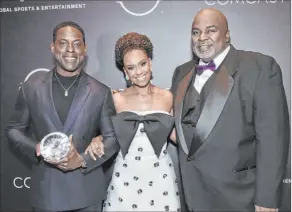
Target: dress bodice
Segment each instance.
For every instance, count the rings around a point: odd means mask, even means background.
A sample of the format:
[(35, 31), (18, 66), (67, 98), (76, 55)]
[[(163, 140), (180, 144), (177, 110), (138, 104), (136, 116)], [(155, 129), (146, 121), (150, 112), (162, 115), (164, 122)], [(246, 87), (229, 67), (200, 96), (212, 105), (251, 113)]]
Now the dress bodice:
[(164, 145), (166, 144), (167, 139), (173, 128), (174, 122), (174, 118), (168, 112), (162, 111), (124, 111), (112, 117), (113, 124), (121, 150), (122, 155), (125, 157), (128, 153), (131, 146), (138, 142), (142, 140), (146, 143), (150, 143), (157, 157), (159, 157)]

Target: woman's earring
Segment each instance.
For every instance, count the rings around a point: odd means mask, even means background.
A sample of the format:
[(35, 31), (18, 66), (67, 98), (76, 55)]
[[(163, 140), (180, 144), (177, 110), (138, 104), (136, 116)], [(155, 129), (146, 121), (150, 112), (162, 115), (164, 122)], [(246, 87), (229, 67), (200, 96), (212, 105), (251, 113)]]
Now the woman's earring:
[(126, 80), (130, 80), (129, 79), (128, 75), (125, 76)]

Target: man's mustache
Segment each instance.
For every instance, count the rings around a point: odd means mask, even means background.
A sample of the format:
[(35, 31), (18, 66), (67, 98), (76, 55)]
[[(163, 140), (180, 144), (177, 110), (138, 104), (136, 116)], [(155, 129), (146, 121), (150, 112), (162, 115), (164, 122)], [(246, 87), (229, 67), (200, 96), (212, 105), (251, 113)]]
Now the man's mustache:
[(195, 44), (195, 46), (199, 47), (204, 46), (211, 46), (212, 44), (213, 43), (209, 41), (205, 42), (207, 41), (203, 42), (200, 42)]

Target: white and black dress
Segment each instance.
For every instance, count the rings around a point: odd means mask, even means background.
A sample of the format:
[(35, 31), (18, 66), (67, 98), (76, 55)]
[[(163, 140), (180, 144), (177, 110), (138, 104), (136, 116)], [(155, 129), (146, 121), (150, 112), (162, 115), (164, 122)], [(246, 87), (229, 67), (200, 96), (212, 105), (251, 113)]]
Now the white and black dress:
[(104, 211), (180, 211), (180, 200), (177, 181), (172, 161), (166, 149), (167, 143), (167, 139), (174, 125), (174, 119), (169, 113), (162, 111), (145, 111), (141, 112), (135, 111), (126, 111), (118, 114), (112, 118), (114, 127), (121, 149), (116, 159), (111, 182), (108, 189), (107, 199), (104, 204)]

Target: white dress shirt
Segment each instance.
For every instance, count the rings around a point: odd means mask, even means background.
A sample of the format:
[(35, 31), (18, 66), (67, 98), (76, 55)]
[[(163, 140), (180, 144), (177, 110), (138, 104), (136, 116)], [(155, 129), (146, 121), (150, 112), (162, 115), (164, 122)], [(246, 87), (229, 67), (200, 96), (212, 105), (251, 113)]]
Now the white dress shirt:
[[(211, 77), (214, 72), (212, 70), (208, 69), (207, 69), (200, 75), (196, 75), (195, 81), (194, 84), (195, 89), (200, 93), (204, 85), (209, 78), (210, 77)], [(216, 70), (218, 68), (227, 55), (230, 49), (230, 47), (229, 45), (226, 49), (215, 58), (214, 57), (214, 62), (216, 66)], [(208, 65), (201, 60), (199, 61), (199, 65)]]

